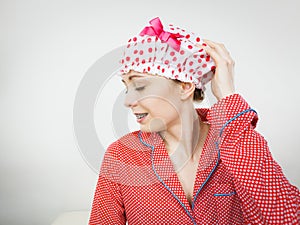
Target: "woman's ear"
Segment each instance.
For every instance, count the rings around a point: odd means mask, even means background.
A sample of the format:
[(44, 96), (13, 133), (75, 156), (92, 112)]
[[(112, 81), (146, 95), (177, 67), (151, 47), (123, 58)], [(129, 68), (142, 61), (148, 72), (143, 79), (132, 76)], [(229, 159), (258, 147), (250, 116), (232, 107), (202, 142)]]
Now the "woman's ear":
[(188, 82), (181, 82), (181, 100), (185, 100), (191, 97), (192, 95), (192, 99), (194, 94), (195, 88), (195, 84)]

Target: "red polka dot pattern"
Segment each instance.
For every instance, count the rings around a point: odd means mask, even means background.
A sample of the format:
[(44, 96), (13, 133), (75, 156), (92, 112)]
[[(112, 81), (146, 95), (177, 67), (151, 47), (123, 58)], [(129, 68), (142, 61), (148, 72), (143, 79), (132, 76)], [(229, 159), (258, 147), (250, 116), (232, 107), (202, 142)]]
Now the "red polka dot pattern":
[[(240, 95), (234, 94), (221, 99), (209, 109), (196, 109), (200, 120), (210, 125), (209, 131), (204, 144), (195, 179), (193, 195), (194, 202), (190, 206), (166, 149), (164, 142), (158, 133), (134, 131), (122, 137), (110, 145), (106, 152), (102, 163), (94, 197), (89, 225), (104, 224), (135, 224), (186, 224), (190, 225), (205, 224), (300, 224), (300, 193), (298, 188), (290, 184), (284, 175), (281, 168), (273, 158), (264, 137), (255, 130), (258, 119), (257, 115)], [(215, 148), (218, 142), (219, 149)], [(153, 150), (148, 146), (154, 146)]]
[[(122, 66), (118, 74), (123, 74), (128, 73), (131, 69), (140, 72), (146, 72), (163, 76), (173, 79), (177, 79), (182, 81), (195, 83), (196, 87), (205, 90), (205, 84), (211, 80), (213, 73), (210, 72), (215, 65), (214, 61), (201, 49), (197, 45), (202, 45), (206, 44), (202, 40), (199, 35), (180, 28), (173, 25), (164, 26), (164, 30), (173, 33), (178, 33), (183, 35), (179, 40), (181, 44), (179, 52), (175, 50), (166, 43), (161, 41), (158, 37), (145, 35), (146, 36), (135, 36), (130, 38), (124, 50), (124, 55), (120, 61)], [(202, 75), (207, 74), (205, 78)], [(157, 65), (161, 65), (158, 69)], [(149, 66), (151, 70), (147, 70)]]

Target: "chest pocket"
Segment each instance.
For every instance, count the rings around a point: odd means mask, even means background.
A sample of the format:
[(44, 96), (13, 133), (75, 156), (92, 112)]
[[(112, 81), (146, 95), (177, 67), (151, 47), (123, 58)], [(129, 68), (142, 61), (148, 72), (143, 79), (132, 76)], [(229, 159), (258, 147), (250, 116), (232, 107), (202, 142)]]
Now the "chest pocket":
[(216, 183), (214, 188), (213, 199), (214, 197), (215, 206), (217, 211), (219, 224), (243, 224), (242, 214), (241, 207), (241, 202), (234, 188), (233, 183)]

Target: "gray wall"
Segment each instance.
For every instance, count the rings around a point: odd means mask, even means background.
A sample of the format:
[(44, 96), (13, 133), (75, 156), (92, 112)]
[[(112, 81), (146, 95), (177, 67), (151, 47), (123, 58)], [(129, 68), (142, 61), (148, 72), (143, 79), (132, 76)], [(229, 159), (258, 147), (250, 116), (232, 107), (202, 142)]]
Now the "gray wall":
[[(273, 156), (282, 167), (288, 179), (300, 188), (299, 139), (300, 112), (299, 95), (300, 72), (298, 72), (300, 45), (300, 26), (299, 1), (286, 0), (246, 1), (234, 0), (196, 1), (162, 1), (158, 0), (144, 1), (69, 1), (65, 0), (41, 1), (34, 0), (20, 1), (0, 1), (0, 139), (0, 224), (10, 224), (35, 225), (50, 224), (62, 211), (77, 210), (89, 210), (98, 175), (90, 168), (79, 149), (73, 131), (73, 105), (78, 86), (89, 68), (103, 55), (124, 44), (130, 36), (138, 33), (152, 18), (159, 16), (166, 23), (172, 23), (200, 34), (209, 39), (226, 44), (236, 62), (236, 88), (259, 114), (258, 129), (268, 141)], [(97, 129), (107, 129), (107, 135), (103, 139), (104, 147), (116, 138), (111, 128), (101, 122), (100, 114), (96, 114)]]

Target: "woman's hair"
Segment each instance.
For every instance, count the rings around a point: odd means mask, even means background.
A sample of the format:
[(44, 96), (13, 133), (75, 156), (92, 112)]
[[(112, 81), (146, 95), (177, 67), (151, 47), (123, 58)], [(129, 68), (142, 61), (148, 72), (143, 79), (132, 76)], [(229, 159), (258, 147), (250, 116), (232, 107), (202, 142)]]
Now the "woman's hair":
[[(204, 97), (204, 93), (202, 89), (197, 89), (197, 87), (194, 91), (193, 98), (193, 100), (199, 102), (203, 101)], [(173, 81), (177, 83), (181, 83), (182, 81), (174, 79), (172, 79)]]

